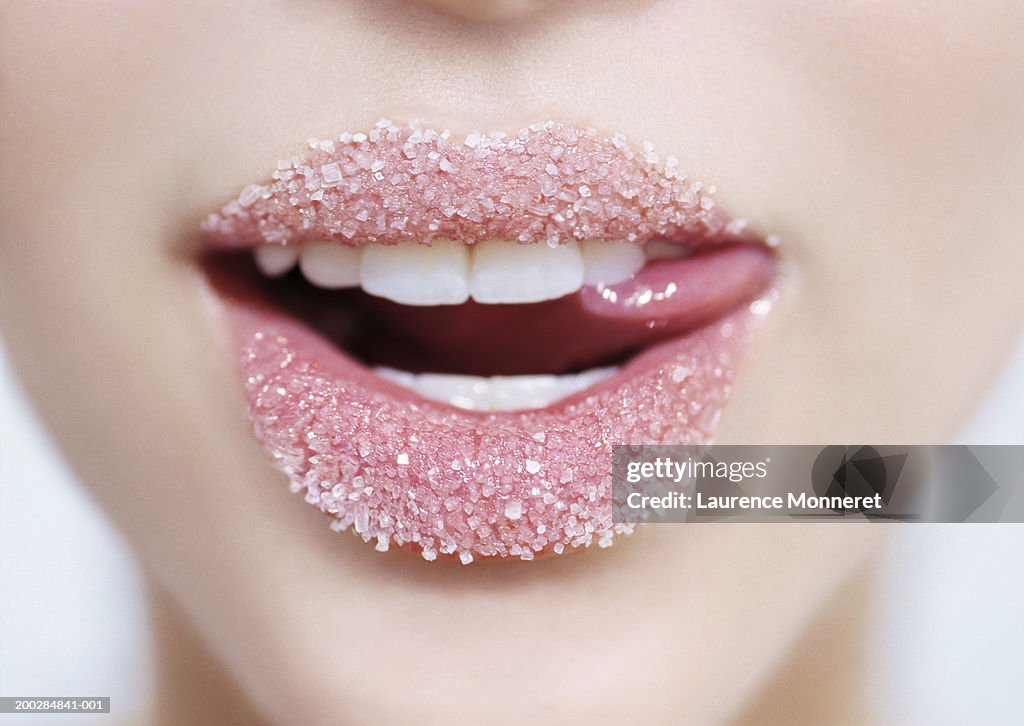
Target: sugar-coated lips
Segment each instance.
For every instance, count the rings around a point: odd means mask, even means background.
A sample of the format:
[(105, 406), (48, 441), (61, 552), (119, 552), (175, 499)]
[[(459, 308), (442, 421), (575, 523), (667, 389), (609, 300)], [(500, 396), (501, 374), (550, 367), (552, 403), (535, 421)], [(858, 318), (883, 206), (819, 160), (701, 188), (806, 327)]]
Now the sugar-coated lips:
[[(383, 552), (393, 545), (415, 549), (427, 560), (456, 555), (465, 564), (481, 558), (532, 558), (594, 545), (607, 546), (632, 526), (611, 521), (611, 446), (615, 444), (708, 444), (731, 391), (737, 354), (774, 296), (775, 254), (760, 236), (719, 209), (712, 190), (683, 176), (672, 157), (660, 158), (647, 143), (637, 150), (621, 136), (549, 121), (509, 134), (452, 135), (381, 121), (371, 131), (310, 142), (308, 154), (278, 162), (270, 180), (250, 185), (202, 225), (202, 258), (232, 331), (256, 437), (298, 493), (330, 516), (334, 530), (351, 530)], [(325, 243), (358, 249), (365, 264), (371, 245), (443, 245), (461, 260), (492, 240), (573, 252), (556, 258), (586, 265), (599, 244), (659, 245), (677, 250), (613, 282), (587, 282), (568, 292), (526, 304), (494, 304), (479, 293), (450, 304), (404, 304), (359, 289), (325, 290), (306, 282), (298, 271), (261, 275), (252, 261), (252, 251), (272, 244), (284, 258)], [(416, 375), (437, 373), (482, 376), (563, 376), (582, 385), (564, 397), (516, 410), (466, 410), (475, 403), (425, 396)], [(603, 372), (589, 379), (576, 377), (599, 366)]]

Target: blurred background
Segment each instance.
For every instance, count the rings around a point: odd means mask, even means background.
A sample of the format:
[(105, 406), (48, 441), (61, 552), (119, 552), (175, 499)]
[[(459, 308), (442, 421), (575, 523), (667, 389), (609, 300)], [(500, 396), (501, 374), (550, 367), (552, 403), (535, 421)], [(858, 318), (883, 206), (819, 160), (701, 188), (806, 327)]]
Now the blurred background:
[[(0, 715), (0, 724), (88, 724), (129, 723), (145, 710), (153, 673), (143, 588), (132, 556), (92, 502), (82, 493), (33, 413), (10, 369), (0, 340), (0, 696), (111, 696), (112, 715)], [(891, 723), (940, 724), (1021, 723), (1024, 715), (1018, 694), (1024, 678), (1024, 578), (1020, 561), (1024, 556), (1024, 525), (906, 525), (898, 525), (886, 558), (876, 623), (868, 646), (873, 685)], [(955, 443), (1024, 443), (1024, 339)]]

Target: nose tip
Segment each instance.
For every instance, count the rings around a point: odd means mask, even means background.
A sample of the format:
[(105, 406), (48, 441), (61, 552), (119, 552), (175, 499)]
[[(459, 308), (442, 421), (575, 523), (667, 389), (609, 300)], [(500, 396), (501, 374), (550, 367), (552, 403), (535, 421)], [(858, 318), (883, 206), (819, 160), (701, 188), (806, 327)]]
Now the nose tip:
[(477, 21), (518, 19), (533, 14), (548, 4), (550, 0), (413, 0), (421, 4), (455, 16)]

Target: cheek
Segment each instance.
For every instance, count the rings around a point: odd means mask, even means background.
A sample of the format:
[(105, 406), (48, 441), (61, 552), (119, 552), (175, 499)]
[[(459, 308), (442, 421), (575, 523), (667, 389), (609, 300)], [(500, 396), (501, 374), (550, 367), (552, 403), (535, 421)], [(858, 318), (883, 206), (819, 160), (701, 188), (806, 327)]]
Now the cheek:
[[(828, 4), (790, 2), (733, 4), (722, 10), (673, 3), (664, 10), (665, 42), (675, 33), (692, 33), (685, 46), (701, 48), (693, 62), (716, 83), (701, 87), (682, 65), (675, 72), (676, 96), (668, 85), (659, 90), (681, 124), (706, 140), (692, 157), (705, 158), (722, 179), (723, 201), (780, 234), (789, 265), (785, 296), (753, 364), (744, 370), (735, 404), (727, 413), (720, 439), (749, 440), (770, 431), (775, 440), (944, 440), (972, 406), (1024, 323), (1018, 277), (1024, 263), (1015, 216), (1024, 201), (1024, 97), (1016, 71), (1024, 61), (1024, 47), (1018, 41), (1024, 10), (1003, 5), (939, 9), (922, 3)], [(707, 123), (683, 102), (677, 90), (696, 85)]]

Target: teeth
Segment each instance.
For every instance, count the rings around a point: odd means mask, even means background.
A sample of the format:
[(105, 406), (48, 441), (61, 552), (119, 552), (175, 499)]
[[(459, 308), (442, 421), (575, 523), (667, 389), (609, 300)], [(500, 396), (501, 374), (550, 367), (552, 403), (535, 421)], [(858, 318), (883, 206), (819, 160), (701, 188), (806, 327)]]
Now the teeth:
[(688, 256), (690, 251), (687, 247), (662, 239), (655, 239), (647, 242), (644, 246), (644, 252), (646, 259), (650, 260), (665, 259), (673, 259)]
[(628, 279), (644, 266), (645, 260), (644, 250), (641, 246), (631, 243), (596, 241), (592, 240), (581, 243), (581, 248), (584, 267), (584, 285), (611, 285)]
[(469, 287), (472, 298), (480, 303), (501, 304), (530, 303), (561, 297), (579, 289), (583, 283), (583, 260), (578, 246), (574, 241), (553, 248), (545, 244), (522, 245), (500, 240), (489, 240), (477, 244), (473, 251)]
[(299, 250), (297, 246), (285, 246), (277, 244), (265, 244), (256, 248), (254, 252), (256, 264), (263, 273), (270, 277), (280, 276), (289, 271), (297, 262), (299, 255)]
[(319, 287), (333, 289), (360, 286), (360, 261), (362, 254), (360, 248), (325, 242), (314, 242), (303, 246), (300, 257), (300, 267), (307, 280)]
[(482, 411), (505, 411), (541, 408), (591, 386), (617, 372), (615, 368), (594, 369), (577, 374), (559, 375), (537, 375), (484, 377), (428, 373), (418, 374), (387, 368), (376, 368), (375, 372), (382, 377), (412, 390), (425, 398), (446, 403), (464, 409)]
[(467, 246), (450, 240), (435, 240), (430, 247), (412, 242), (398, 244), (394, 246), (370, 245), (364, 249), (361, 268), (362, 288), (369, 294), (385, 298), (401, 304), (423, 306), (431, 305), (460, 304), (466, 301), (469, 295), (469, 250)]
[(470, 246), (450, 240), (436, 240), (429, 246), (408, 242), (389, 246), (374, 244), (356, 247), (326, 242), (311, 242), (302, 246), (271, 244), (261, 245), (254, 250), (255, 261), (264, 274), (273, 278), (285, 274), (297, 263), (308, 281), (319, 287), (331, 289), (361, 287), (368, 293), (408, 306), (460, 305), (470, 298), (482, 304), (522, 304), (554, 299), (576, 292), (584, 285), (612, 285), (630, 278), (650, 259), (684, 256), (687, 248), (656, 239), (643, 247), (633, 243), (596, 241), (572, 242), (553, 248), (545, 244), (524, 245), (504, 240), (489, 240)]

